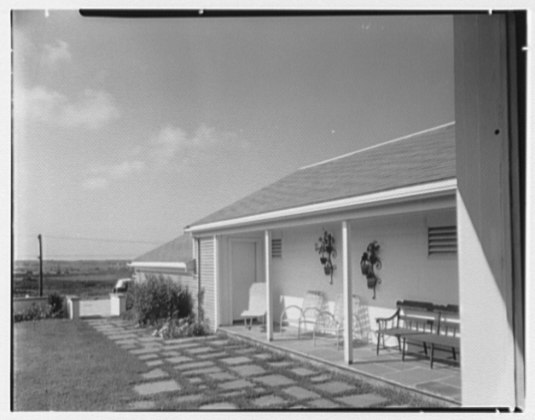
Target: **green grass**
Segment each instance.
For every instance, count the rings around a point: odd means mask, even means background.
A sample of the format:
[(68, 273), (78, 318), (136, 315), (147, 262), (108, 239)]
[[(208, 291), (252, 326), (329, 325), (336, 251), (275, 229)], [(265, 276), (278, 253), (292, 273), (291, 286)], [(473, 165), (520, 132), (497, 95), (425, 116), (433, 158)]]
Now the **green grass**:
[(130, 385), (139, 379), (139, 374), (147, 369), (142, 362), (119, 347), (82, 321), (54, 320), (14, 323), (13, 374), (14, 372), (12, 409), (18, 411), (74, 411), (78, 410), (89, 411), (114, 410), (124, 409), (126, 402), (137, 399)]
[[(54, 292), (64, 295), (72, 294), (87, 299), (103, 297), (108, 297), (118, 279), (131, 276), (127, 270), (123, 272), (92, 274), (86, 274), (64, 275), (59, 276), (49, 275), (45, 276), (43, 280), (43, 293), (45, 296)], [(39, 286), (38, 280), (23, 280), (25, 281), (15, 282), (13, 292), (13, 296), (37, 295)]]

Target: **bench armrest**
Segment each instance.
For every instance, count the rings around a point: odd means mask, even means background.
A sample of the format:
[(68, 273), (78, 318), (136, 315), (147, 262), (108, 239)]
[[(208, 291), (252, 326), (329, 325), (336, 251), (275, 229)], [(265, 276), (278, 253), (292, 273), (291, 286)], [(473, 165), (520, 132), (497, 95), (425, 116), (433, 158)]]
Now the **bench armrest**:
[(376, 318), (376, 321), (378, 325), (379, 330), (382, 330), (387, 328), (389, 322), (393, 325), (394, 321), (398, 318), (400, 313), (400, 309), (398, 307), (398, 310), (391, 316), (387, 318), (382, 317), (380, 318)]

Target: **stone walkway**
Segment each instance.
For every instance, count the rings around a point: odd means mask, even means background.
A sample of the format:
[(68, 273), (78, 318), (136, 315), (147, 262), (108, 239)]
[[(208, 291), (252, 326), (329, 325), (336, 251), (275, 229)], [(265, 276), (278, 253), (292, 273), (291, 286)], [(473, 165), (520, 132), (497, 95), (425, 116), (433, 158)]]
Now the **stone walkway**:
[(381, 392), (359, 379), (336, 375), (328, 370), (306, 364), (246, 343), (218, 335), (203, 337), (164, 340), (150, 335), (147, 330), (133, 328), (130, 322), (111, 318), (85, 320), (89, 324), (131, 355), (145, 362), (147, 369), (132, 386), (134, 398), (125, 405), (124, 410), (238, 410), (339, 409), (399, 407), (408, 407), (401, 396), (395, 402), (391, 392), (381, 396)]

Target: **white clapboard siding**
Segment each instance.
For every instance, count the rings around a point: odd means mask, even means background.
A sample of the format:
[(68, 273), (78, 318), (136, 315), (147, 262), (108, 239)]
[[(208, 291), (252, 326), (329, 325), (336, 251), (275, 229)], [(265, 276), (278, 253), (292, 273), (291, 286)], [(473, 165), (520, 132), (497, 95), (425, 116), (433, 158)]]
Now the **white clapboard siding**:
[(208, 321), (210, 328), (214, 329), (215, 294), (215, 278), (214, 255), (214, 242), (213, 238), (200, 239), (200, 271), (201, 287), (204, 291), (203, 304), (205, 321), (206, 319)]

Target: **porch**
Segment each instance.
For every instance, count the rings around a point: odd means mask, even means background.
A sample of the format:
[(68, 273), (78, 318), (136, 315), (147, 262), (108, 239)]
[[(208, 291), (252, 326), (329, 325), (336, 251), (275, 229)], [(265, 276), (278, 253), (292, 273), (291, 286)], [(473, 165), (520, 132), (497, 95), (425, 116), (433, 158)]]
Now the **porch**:
[(443, 361), (436, 363), (431, 370), (428, 358), (413, 353), (407, 354), (405, 361), (401, 361), (401, 353), (395, 348), (382, 350), (377, 356), (375, 344), (354, 340), (353, 345), (353, 362), (349, 365), (344, 360), (344, 350), (337, 350), (335, 339), (331, 338), (319, 338), (314, 345), (310, 334), (306, 334), (297, 340), (297, 329), (285, 327), (281, 334), (278, 324), (274, 326), (272, 341), (267, 341), (265, 329), (259, 325), (254, 325), (249, 331), (243, 324), (229, 326), (221, 326), (219, 330), (231, 336), (246, 340), (299, 359), (303, 359), (311, 363), (329, 367), (336, 371), (344, 373), (354, 373), (361, 376), (373, 384), (397, 387), (456, 406), (461, 404), (461, 371), (459, 365)]

